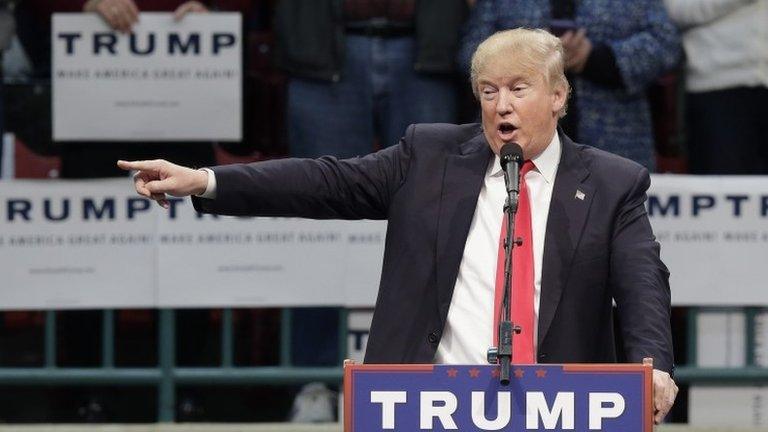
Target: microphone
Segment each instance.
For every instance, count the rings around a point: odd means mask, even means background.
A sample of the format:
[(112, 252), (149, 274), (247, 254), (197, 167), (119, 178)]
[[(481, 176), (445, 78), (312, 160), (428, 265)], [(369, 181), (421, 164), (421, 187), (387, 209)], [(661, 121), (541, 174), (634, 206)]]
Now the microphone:
[(518, 199), (520, 187), (519, 185), (520, 177), (520, 171), (523, 160), (523, 151), (519, 144), (513, 142), (502, 145), (499, 154), (501, 167), (504, 173), (506, 189), (508, 195), (507, 212), (512, 216), (517, 210)]
[(507, 199), (503, 209), (507, 214), (506, 221), (507, 227), (504, 242), (505, 253), (504, 276), (504, 292), (502, 300), (501, 313), (498, 326), (498, 346), (489, 348), (487, 356), (490, 364), (500, 364), (500, 373), (499, 378), (501, 385), (508, 385), (510, 381), (510, 366), (512, 358), (513, 342), (513, 334), (520, 334), (522, 328), (512, 323), (510, 315), (512, 262), (512, 246), (523, 244), (514, 235), (514, 219), (518, 206), (520, 183), (520, 173), (523, 160), (523, 152), (518, 143), (507, 143), (502, 146), (499, 153), (501, 167), (504, 173)]

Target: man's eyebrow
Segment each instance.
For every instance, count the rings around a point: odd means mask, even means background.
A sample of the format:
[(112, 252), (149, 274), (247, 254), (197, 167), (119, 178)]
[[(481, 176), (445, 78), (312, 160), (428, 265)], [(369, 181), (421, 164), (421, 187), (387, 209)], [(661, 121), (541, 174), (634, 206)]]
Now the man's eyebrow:
[[(522, 83), (530, 85), (532, 80), (530, 77), (521, 75), (516, 75), (503, 80), (504, 81), (501, 85), (510, 85), (515, 84)], [(483, 85), (487, 84), (496, 86), (500, 85), (493, 81), (489, 79), (485, 78), (479, 78), (477, 82), (479, 85)]]

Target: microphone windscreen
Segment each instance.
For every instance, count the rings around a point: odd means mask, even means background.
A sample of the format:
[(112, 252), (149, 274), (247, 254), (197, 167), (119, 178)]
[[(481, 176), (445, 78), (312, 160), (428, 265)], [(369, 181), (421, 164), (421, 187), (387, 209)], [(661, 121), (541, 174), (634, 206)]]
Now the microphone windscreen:
[(514, 142), (510, 142), (503, 145), (499, 151), (500, 163), (503, 170), (505, 168), (507, 163), (511, 161), (516, 161), (519, 163), (521, 163), (523, 159), (523, 151), (519, 144)]

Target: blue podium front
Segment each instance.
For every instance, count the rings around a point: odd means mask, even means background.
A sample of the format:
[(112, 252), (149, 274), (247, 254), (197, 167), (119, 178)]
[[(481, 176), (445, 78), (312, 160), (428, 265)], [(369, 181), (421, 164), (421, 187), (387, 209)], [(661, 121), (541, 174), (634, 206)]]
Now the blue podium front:
[(345, 364), (344, 377), (344, 432), (447, 430), (472, 431), (593, 431), (651, 432), (653, 427), (652, 396), (652, 366), (628, 364), (513, 365), (510, 384), (504, 387), (498, 382), (499, 367), (495, 365), (466, 366), (452, 365), (363, 365)]

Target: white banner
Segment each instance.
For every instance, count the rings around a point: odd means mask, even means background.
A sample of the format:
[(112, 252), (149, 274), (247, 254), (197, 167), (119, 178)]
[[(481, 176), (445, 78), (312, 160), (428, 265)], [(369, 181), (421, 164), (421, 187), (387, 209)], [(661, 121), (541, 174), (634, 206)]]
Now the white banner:
[(661, 257), (670, 269), (673, 304), (680, 305), (768, 305), (768, 176), (700, 176), (654, 175), (649, 193), (648, 210), (655, 233), (662, 246)]
[[(159, 209), (158, 278), (158, 304), (167, 306), (197, 307), (201, 306), (266, 305), (372, 305), (375, 301), (381, 267), (385, 222), (324, 221), (280, 218), (243, 218), (200, 216), (194, 210), (190, 200), (180, 200), (175, 203), (179, 213), (175, 218), (165, 217)], [(373, 240), (359, 242), (360, 237)]]
[(0, 232), (0, 307), (4, 309), (86, 308), (111, 307), (153, 307), (156, 303), (155, 277), (156, 273), (155, 236), (157, 216), (148, 211), (147, 201), (135, 195), (127, 180), (115, 181), (52, 181), (46, 180), (14, 181), (0, 181), (0, 202), (2, 206), (2, 220)]
[(139, 20), (129, 35), (113, 31), (95, 14), (58, 13), (53, 16), (52, 31), (53, 135), (56, 141), (89, 140), (122, 141), (172, 140), (179, 141), (211, 140), (236, 141), (241, 140), (242, 70), (241, 17), (239, 13), (190, 14), (180, 21), (175, 21), (172, 13), (141, 13)]
[(0, 305), (2, 309), (168, 307), (321, 305), (365, 306), (374, 304), (380, 273), (386, 222), (321, 221), (279, 218), (241, 218), (201, 215), (195, 212), (190, 199), (171, 199), (171, 207), (167, 211), (134, 193), (132, 183), (127, 179), (89, 181), (0, 181), (0, 202), (3, 217), (0, 233)]
[[(344, 305), (350, 307), (371, 307), (375, 301), (381, 268), (386, 223), (378, 221), (323, 221), (277, 218), (235, 218), (196, 214), (189, 199), (174, 199), (168, 211), (134, 194), (132, 183), (127, 179), (85, 181), (0, 181), (0, 275), (0, 309), (84, 308)], [(674, 305), (768, 305), (768, 291), (765, 287), (768, 254), (768, 177), (724, 177), (654, 176), (648, 204), (651, 220), (662, 247), (662, 256), (670, 271)]]

